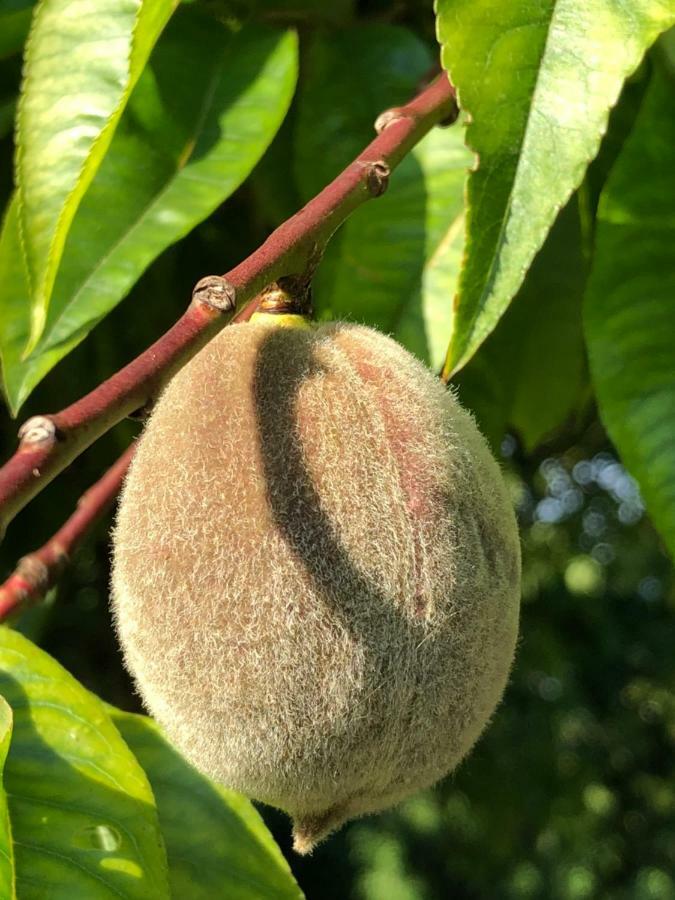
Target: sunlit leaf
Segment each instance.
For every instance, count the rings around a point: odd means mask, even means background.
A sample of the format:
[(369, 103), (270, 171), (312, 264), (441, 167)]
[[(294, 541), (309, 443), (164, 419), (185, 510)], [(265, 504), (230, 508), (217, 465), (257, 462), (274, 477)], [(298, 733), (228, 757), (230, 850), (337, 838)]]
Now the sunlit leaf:
[(673, 336), (675, 332), (675, 169), (673, 165), (675, 89), (670, 78), (656, 72), (634, 127), (612, 172), (600, 200), (594, 261), (584, 309), (586, 338), (601, 416), (625, 463), (639, 483), (650, 514), (673, 554), (675, 550), (675, 359)]
[(219, 897), (231, 900), (256, 900), (269, 897), (278, 900), (299, 900), (303, 895), (291, 874), (289, 866), (258, 813), (248, 799), (213, 782), (188, 764), (166, 739), (156, 724), (146, 717), (110, 709), (113, 720), (146, 772), (155, 792), (159, 816), (167, 851), (172, 897), (208, 900)]
[[(8, 400), (15, 411), (45, 374), (76, 345), (123, 298), (147, 266), (171, 243), (181, 238), (229, 196), (248, 175), (272, 139), (288, 108), (295, 84), (297, 48), (295, 34), (260, 26), (231, 34), (212, 20), (186, 9), (169, 24), (133, 94), (106, 157), (79, 208), (66, 243), (42, 340), (29, 358), (22, 359), (29, 323), (26, 304), (12, 280), (0, 286), (0, 296), (16, 316), (6, 324), (0, 322), (0, 335)], [(17, 265), (13, 253), (3, 254), (0, 242), (0, 268)], [(11, 328), (13, 336), (1, 335)], [(23, 327), (18, 323), (23, 309)]]
[(30, 321), (28, 299), (29, 295), (28, 278), (19, 233), (18, 210), (18, 202), (15, 194), (6, 209), (0, 236), (0, 306), (2, 313), (0, 320), (0, 359), (2, 363), (3, 390), (12, 414), (17, 414), (18, 404), (14, 398), (18, 397), (21, 387), (21, 354), (28, 336)]
[(23, 900), (67, 900), (107, 900), (116, 896), (144, 900), (168, 900), (166, 860), (153, 795), (145, 774), (115, 728), (102, 702), (85, 689), (54, 660), (17, 632), (0, 626), (0, 692), (13, 710), (14, 728), (4, 774), (14, 846), (17, 894)]
[(34, 15), (24, 61), (24, 76), (17, 120), (17, 182), (20, 200), (19, 219), (26, 256), (32, 302), (31, 343), (32, 347), (41, 335), (65, 241), (78, 205), (105, 155), (120, 117), (157, 38), (178, 0), (42, 0)]
[(14, 900), (15, 895), (14, 855), (7, 795), (4, 785), (4, 769), (9, 749), (12, 731), (12, 711), (4, 698), (0, 695), (0, 896), (9, 900)]
[(466, 136), (468, 144), (476, 153), (476, 169), (469, 178), (468, 193), (466, 256), (461, 276), (446, 373), (460, 369), (492, 330), (519, 287), (558, 212), (582, 178), (588, 162), (595, 156), (611, 109), (627, 75), (635, 69), (646, 49), (675, 19), (675, 8), (670, 0), (633, 0), (624, 4), (606, 0), (437, 0), (438, 28), (443, 64), (458, 89), (460, 104), (471, 120)]

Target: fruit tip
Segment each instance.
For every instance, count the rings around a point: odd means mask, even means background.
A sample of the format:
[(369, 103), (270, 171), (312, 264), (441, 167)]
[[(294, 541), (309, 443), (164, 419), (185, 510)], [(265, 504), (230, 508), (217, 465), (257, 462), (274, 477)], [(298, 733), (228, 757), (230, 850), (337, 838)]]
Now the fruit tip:
[(295, 853), (302, 856), (310, 856), (317, 842), (310, 836), (294, 828), (293, 831), (293, 842), (292, 847)]
[(293, 841), (293, 851), (303, 856), (311, 854), (315, 847), (332, 832), (344, 822), (347, 817), (343, 805), (337, 805), (318, 815), (310, 815), (294, 818), (292, 831)]

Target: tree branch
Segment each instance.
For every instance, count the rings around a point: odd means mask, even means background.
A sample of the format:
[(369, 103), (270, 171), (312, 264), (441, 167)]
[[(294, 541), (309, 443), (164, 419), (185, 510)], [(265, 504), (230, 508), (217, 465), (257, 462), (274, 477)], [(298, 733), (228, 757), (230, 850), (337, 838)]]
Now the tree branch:
[[(0, 588), (0, 623), (25, 608), (42, 600), (71, 560), (73, 554), (96, 524), (105, 514), (121, 489), (122, 485), (135, 450), (133, 443), (95, 485), (84, 494), (78, 502), (76, 511), (44, 546), (21, 559), (15, 570)], [(248, 321), (259, 306), (261, 297), (256, 297), (232, 319), (232, 324)]]
[(121, 487), (135, 450), (133, 443), (108, 471), (79, 500), (75, 511), (55, 534), (39, 549), (22, 558), (14, 571), (0, 588), (0, 623), (30, 603), (40, 601), (55, 583), (74, 553), (94, 526), (111, 506)]
[(83, 398), (58, 413), (30, 418), (19, 431), (20, 445), (12, 458), (0, 470), (0, 534), (14, 516), (47, 484), (94, 441), (122, 419), (147, 405), (170, 377), (227, 323), (227, 314), (246, 303), (269, 284), (285, 276), (302, 275), (315, 265), (329, 239), (351, 212), (368, 199), (381, 195), (386, 190), (390, 172), (437, 122), (450, 123), (457, 115), (455, 92), (444, 73), (409, 103), (379, 116), (375, 127), (380, 133), (342, 173), (302, 209), (276, 229), (268, 239), (245, 260), (223, 276), (208, 276), (196, 285), (189, 308), (174, 326), (137, 358)]

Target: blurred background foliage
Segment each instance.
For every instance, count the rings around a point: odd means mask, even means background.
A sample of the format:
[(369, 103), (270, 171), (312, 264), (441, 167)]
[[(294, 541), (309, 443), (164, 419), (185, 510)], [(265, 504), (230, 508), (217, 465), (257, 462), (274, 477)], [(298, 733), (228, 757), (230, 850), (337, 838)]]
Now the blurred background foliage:
[[(456, 382), (461, 400), (472, 409), (503, 463), (523, 530), (524, 586), (520, 648), (506, 697), (473, 754), (453, 776), (390, 813), (352, 823), (305, 860), (291, 856), (286, 819), (272, 810), (262, 810), (309, 899), (414, 900), (521, 898), (644, 900), (675, 899), (675, 651), (675, 590), (667, 555), (648, 519), (636, 484), (621, 464), (600, 423), (589, 382), (581, 329), (581, 304), (598, 195), (637, 115), (652, 69), (673, 47), (660, 45), (625, 88), (598, 158), (555, 226), (511, 309)], [(139, 353), (182, 313), (194, 282), (205, 273), (227, 270), (252, 250), (366, 142), (375, 114), (408, 95), (437, 55), (432, 9), (413, 0), (352, 2), (205, 0), (194, 5), (228, 26), (250, 17), (297, 27), (301, 38), (300, 86), (289, 115), (271, 147), (250, 178), (212, 216), (152, 264), (122, 303), (40, 384), (23, 409), (22, 416), (63, 407)], [(434, 173), (432, 136), (404, 164), (383, 201), (360, 210), (336, 238), (316, 280), (318, 315), (367, 319), (394, 333), (429, 362), (439, 366), (448, 335), (432, 328), (429, 345), (420, 345), (419, 299), (412, 296), (434, 247), (423, 246), (436, 219), (424, 186)], [(24, 615), (19, 626), (101, 697), (125, 709), (138, 709), (114, 639), (107, 606), (109, 549), (106, 522), (86, 545), (47, 604)], [(73, 507), (77, 498), (123, 449), (140, 426), (126, 421), (89, 450), (35, 501), (10, 529), (0, 550), (0, 575), (6, 576), (19, 556), (47, 540)], [(0, 38), (0, 202), (10, 198), (12, 176), (12, 116), (19, 83), (26, 2), (13, 1), (16, 29)], [(360, 304), (359, 278), (365, 285), (397, 268), (408, 270), (409, 279), (394, 278), (399, 304), (378, 306), (376, 294), (369, 309)], [(409, 255), (376, 258), (387, 228), (406, 232), (390, 238)], [(2, 456), (15, 446), (16, 422), (1, 416)], [(385, 79), (363, 80), (378, 53)], [(452, 151), (459, 174), (470, 162), (458, 142)]]

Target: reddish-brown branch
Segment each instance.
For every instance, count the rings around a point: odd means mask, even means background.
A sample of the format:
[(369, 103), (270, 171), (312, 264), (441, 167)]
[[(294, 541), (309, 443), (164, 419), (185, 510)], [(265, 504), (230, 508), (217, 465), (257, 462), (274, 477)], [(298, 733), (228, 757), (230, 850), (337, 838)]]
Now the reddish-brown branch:
[[(44, 598), (49, 590), (56, 582), (71, 559), (74, 552), (99, 520), (105, 515), (121, 488), (136, 446), (132, 444), (99, 481), (80, 498), (76, 511), (45, 545), (20, 560), (16, 569), (0, 588), (0, 622)], [(259, 298), (255, 298), (233, 318), (233, 322), (247, 322), (259, 306)]]
[(120, 490), (136, 446), (132, 444), (109, 470), (79, 500), (75, 511), (55, 534), (39, 549), (22, 558), (14, 571), (0, 588), (0, 621), (3, 621), (23, 607), (44, 597), (48, 590), (52, 587), (82, 541), (109, 508)]
[(450, 121), (456, 114), (455, 92), (445, 75), (440, 76), (407, 105), (385, 112), (375, 124), (379, 134), (341, 174), (303, 208), (273, 232), (253, 254), (221, 278), (212, 278), (198, 284), (189, 307), (176, 324), (146, 351), (90, 393), (57, 414), (31, 418), (20, 431), (20, 444), (14, 456), (0, 469), (0, 531), (49, 482), (95, 440), (122, 419), (147, 405), (166, 381), (227, 323), (226, 313), (243, 306), (269, 284), (287, 275), (301, 275), (315, 264), (329, 238), (350, 213), (369, 198), (379, 196), (386, 188), (390, 172), (436, 123)]

